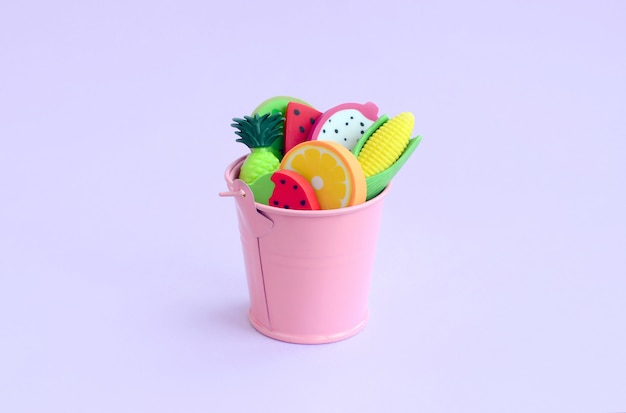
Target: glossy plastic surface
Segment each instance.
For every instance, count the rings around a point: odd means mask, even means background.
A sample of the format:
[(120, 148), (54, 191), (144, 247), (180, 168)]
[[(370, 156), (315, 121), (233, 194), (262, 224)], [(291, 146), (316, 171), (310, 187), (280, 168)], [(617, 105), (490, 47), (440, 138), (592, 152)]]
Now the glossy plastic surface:
[(237, 177), (243, 157), (230, 164), (224, 175), (230, 192), (221, 195), (231, 195), (235, 198), (250, 297), (249, 319), (258, 331), (272, 338), (293, 343), (314, 344), (338, 341), (354, 335), (365, 326), (368, 316), (368, 299), (383, 201), (388, 188), (371, 201), (356, 206), (331, 210), (305, 211), (279, 209), (255, 203), (249, 187)]
[(364, 104), (354, 103), (346, 103), (335, 106), (322, 114), (313, 127), (311, 131), (310, 140), (322, 140), (333, 141), (340, 144), (350, 151), (355, 145), (359, 139), (365, 132), (378, 118), (378, 108), (373, 102), (368, 102)]

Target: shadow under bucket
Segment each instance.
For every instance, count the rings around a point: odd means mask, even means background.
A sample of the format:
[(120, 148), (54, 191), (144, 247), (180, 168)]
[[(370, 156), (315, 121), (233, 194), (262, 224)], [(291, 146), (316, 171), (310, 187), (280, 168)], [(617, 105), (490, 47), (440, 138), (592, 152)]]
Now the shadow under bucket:
[(249, 187), (237, 178), (245, 155), (229, 165), (225, 172), (225, 178), (229, 191), (220, 195), (233, 195), (235, 199), (250, 298), (249, 318), (252, 325), (262, 334), (282, 341), (305, 344), (315, 344), (339, 341), (358, 333), (366, 324), (368, 317), (368, 299), (383, 202), (389, 187), (372, 200), (356, 206), (331, 210), (305, 211), (282, 209), (256, 203)]

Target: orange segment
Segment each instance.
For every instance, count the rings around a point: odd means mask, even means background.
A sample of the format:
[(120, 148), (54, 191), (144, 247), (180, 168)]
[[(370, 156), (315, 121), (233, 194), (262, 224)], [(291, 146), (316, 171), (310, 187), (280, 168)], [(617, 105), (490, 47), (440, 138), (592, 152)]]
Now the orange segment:
[(365, 201), (367, 189), (364, 172), (357, 158), (347, 149), (337, 142), (316, 140), (301, 143), (292, 148), (284, 157), (279, 168), (295, 171), (307, 179), (315, 190), (321, 209), (333, 209), (356, 205)]

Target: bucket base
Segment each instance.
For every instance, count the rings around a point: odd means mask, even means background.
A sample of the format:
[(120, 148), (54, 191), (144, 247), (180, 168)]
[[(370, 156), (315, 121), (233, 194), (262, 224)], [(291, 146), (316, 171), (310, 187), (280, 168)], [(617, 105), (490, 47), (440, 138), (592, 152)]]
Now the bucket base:
[(337, 334), (327, 335), (296, 335), (275, 331), (267, 328), (256, 320), (250, 311), (248, 315), (250, 322), (255, 329), (266, 336), (280, 341), (298, 344), (322, 344), (340, 341), (355, 335), (363, 329), (367, 323), (369, 314), (368, 312), (361, 322), (351, 329)]

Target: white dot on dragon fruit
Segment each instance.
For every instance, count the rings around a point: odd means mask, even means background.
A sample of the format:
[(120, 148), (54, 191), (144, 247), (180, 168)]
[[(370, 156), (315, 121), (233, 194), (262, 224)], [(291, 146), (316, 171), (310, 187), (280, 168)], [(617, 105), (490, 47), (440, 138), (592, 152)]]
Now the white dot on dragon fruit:
[(318, 176), (314, 176), (311, 180), (311, 184), (315, 190), (319, 190), (323, 187), (324, 183), (321, 177)]

